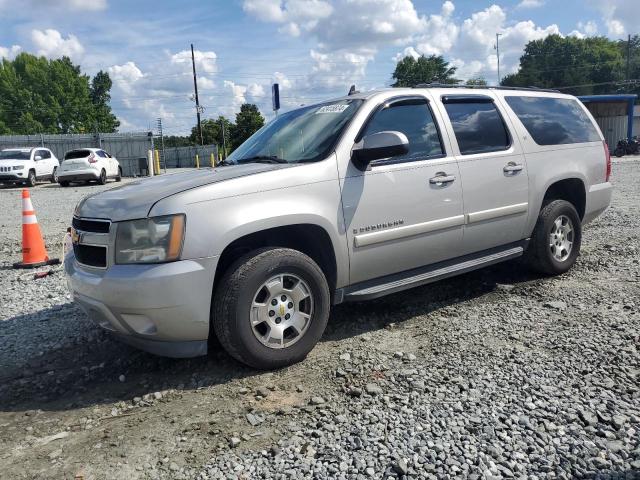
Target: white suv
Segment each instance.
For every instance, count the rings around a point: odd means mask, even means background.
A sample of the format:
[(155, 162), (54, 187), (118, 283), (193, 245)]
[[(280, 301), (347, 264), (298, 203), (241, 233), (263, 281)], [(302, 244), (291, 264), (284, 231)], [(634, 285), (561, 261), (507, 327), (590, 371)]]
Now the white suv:
[(95, 148), (84, 148), (70, 151), (66, 153), (58, 175), (58, 182), (61, 186), (66, 187), (72, 182), (85, 181), (83, 182), (96, 181), (101, 184), (105, 184), (108, 178), (112, 178), (119, 182), (122, 176), (122, 171), (117, 159), (101, 149)]
[(57, 174), (59, 162), (55, 155), (48, 148), (15, 148), (0, 150), (0, 183), (11, 184), (17, 184), (22, 183), (31, 187), (35, 186), (37, 180), (49, 180), (53, 183), (57, 183)]

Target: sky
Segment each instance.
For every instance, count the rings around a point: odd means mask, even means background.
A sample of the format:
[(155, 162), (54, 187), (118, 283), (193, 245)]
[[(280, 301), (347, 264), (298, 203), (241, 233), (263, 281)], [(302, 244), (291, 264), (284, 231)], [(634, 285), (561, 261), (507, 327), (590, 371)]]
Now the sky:
[(439, 54), (458, 68), (457, 78), (484, 77), (490, 84), (498, 81), (495, 33), (500, 33), (500, 75), (515, 72), (525, 43), (554, 33), (582, 37), (602, 34), (615, 40), (640, 31), (638, 0), (507, 0), (492, 2), (463, 0), (182, 0), (178, 2), (139, 0), (0, 0), (0, 57), (12, 58), (23, 51), (52, 58), (68, 55), (89, 76), (101, 70), (108, 71), (113, 81), (111, 106), (121, 122), (120, 131), (145, 131), (155, 127), (156, 119), (161, 117), (166, 134), (187, 134), (195, 122), (190, 44), (194, 43), (200, 102), (204, 108), (203, 119), (223, 115), (232, 119), (242, 103), (256, 103), (266, 118), (272, 118), (271, 83), (280, 84), (282, 111), (345, 94), (353, 83), (360, 91), (389, 86), (396, 61), (406, 55)]

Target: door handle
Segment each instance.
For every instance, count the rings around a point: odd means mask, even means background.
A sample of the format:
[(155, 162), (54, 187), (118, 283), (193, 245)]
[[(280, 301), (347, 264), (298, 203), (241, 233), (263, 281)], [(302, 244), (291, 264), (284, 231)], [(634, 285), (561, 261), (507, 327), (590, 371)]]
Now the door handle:
[(503, 171), (506, 173), (515, 173), (519, 172), (523, 170), (523, 165), (521, 164), (517, 164), (514, 162), (509, 162), (505, 167), (504, 165)]
[(435, 176), (429, 179), (429, 183), (433, 185), (440, 185), (447, 184), (452, 182), (457, 178), (453, 175), (448, 175), (444, 172), (438, 172)]

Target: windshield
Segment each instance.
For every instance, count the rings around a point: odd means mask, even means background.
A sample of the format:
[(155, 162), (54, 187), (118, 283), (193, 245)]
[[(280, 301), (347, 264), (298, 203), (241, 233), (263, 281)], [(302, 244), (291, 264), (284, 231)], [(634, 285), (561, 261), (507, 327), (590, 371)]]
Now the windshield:
[(271, 121), (255, 133), (227, 158), (227, 163), (241, 163), (261, 161), (279, 163), (313, 162), (325, 158), (330, 152), (345, 127), (363, 102), (361, 99), (346, 99), (300, 108), (283, 114)]
[(67, 152), (65, 155), (64, 160), (83, 158), (87, 157), (91, 155), (91, 151), (87, 150), (74, 150)]
[(29, 160), (31, 151), (9, 150), (4, 150), (0, 152), (0, 160)]

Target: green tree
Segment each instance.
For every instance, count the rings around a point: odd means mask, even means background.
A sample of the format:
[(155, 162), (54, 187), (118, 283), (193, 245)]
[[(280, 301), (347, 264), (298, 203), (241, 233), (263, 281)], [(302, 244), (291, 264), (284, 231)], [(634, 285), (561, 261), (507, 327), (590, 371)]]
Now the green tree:
[(486, 80), (483, 77), (479, 76), (478, 77), (474, 77), (467, 80), (466, 79), (465, 85), (470, 86), (487, 86), (488, 84)]
[(191, 146), (195, 145), (191, 137), (189, 136), (175, 136), (164, 136), (164, 144), (166, 148), (181, 147), (187, 146)]
[[(21, 52), (14, 60), (3, 59), (0, 65), (0, 121), (4, 126), (5, 132), (17, 134), (52, 133), (74, 133), (95, 132), (97, 122), (109, 131), (113, 131), (117, 126), (117, 121), (108, 107), (110, 83), (106, 74), (100, 75), (91, 87), (89, 76), (82, 74), (79, 66), (73, 64), (68, 57), (50, 60)], [(93, 98), (99, 99), (97, 109)]]
[(451, 65), (441, 56), (432, 55), (427, 58), (423, 55), (417, 58), (408, 55), (398, 62), (393, 73), (392, 78), (396, 81), (391, 85), (394, 87), (412, 87), (422, 83), (433, 83), (457, 84), (461, 81), (454, 77), (457, 68)]
[(232, 149), (236, 148), (240, 145), (254, 133), (264, 125), (264, 118), (255, 104), (250, 104), (246, 103), (241, 105), (240, 112), (236, 114), (235, 124), (231, 130), (231, 139)]
[[(206, 119), (201, 122), (204, 145), (216, 144), (221, 147), (224, 143), (227, 147), (231, 146), (231, 132), (233, 128), (233, 124), (224, 116), (220, 116), (216, 119)], [(190, 139), (194, 145), (200, 144), (198, 133), (197, 125), (192, 128)], [(222, 133), (224, 129), (224, 141)]]
[(108, 73), (101, 70), (93, 78), (91, 82), (90, 93), (91, 100), (93, 104), (95, 112), (95, 127), (97, 131), (108, 133), (116, 131), (120, 124), (116, 117), (112, 112), (109, 103), (111, 98), (110, 93), (112, 86), (112, 82)]
[(501, 83), (506, 86), (533, 86), (543, 88), (563, 88), (563, 92), (579, 95), (607, 93), (615, 90), (615, 82), (624, 79), (624, 60), (619, 43), (603, 37), (590, 37), (582, 39), (574, 37), (562, 37), (558, 35), (551, 35), (541, 40), (535, 40), (528, 43), (521, 58), (518, 72), (505, 77)]
[(629, 54), (629, 78), (632, 83), (624, 83), (617, 85), (616, 92), (619, 93), (634, 93), (640, 95), (640, 66), (640, 35), (635, 35), (631, 37), (630, 42), (626, 40), (622, 40), (618, 42), (618, 45), (625, 62), (624, 69), (624, 77), (626, 81), (627, 68), (626, 59)]

